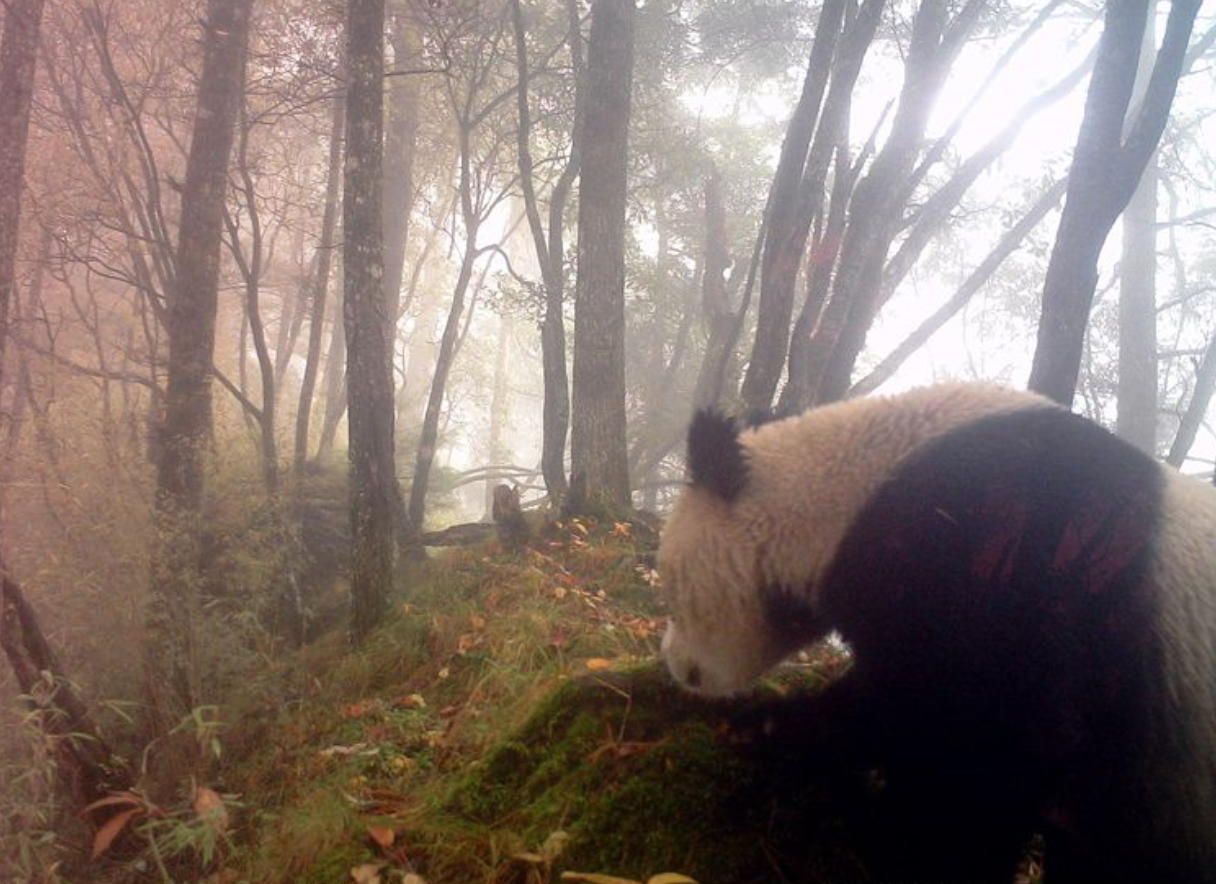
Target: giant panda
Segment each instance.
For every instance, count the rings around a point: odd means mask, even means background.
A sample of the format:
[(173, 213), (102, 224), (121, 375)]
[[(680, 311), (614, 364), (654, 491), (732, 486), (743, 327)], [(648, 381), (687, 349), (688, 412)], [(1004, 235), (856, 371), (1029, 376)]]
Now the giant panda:
[(836, 631), (854, 654), (850, 671), (804, 709), (807, 716), (839, 720), (840, 747), (875, 746), (891, 832), (875, 875), (880, 880), (1009, 881), (1032, 833), (1045, 833), (1044, 874), (1047, 882), (1216, 882), (1216, 489), (1158, 463), (1104, 429), (1037, 395), (984, 385), (953, 384), (837, 403), (745, 431), (715, 412), (699, 412), (688, 431), (688, 482), (663, 530), (659, 553), (662, 592), (671, 616), (663, 641), (665, 663), (678, 684), (707, 696), (735, 695), (793, 652)]

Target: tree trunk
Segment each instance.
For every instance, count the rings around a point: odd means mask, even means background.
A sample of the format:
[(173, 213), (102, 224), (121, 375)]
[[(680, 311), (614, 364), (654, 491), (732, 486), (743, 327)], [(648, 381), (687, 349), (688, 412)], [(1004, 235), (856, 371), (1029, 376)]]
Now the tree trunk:
[[(413, 172), (419, 124), (419, 77), (410, 75), (394, 77), (388, 80), (388, 103), (384, 149), (384, 202), (383, 211), (385, 287), (389, 313), (393, 327), (393, 343), (396, 344), (396, 321), (400, 314), (400, 294), (403, 282), (407, 237), (414, 192)], [(416, 65), (421, 54), (421, 47), (416, 25), (402, 9), (392, 16), (389, 33), (396, 69), (404, 69)]]
[[(175, 283), (168, 309), (169, 354), (157, 476), (156, 507), (158, 540), (153, 563), (152, 596), (148, 611), (147, 672), (153, 730), (166, 736), (199, 701), (194, 683), (192, 623), (201, 579), (201, 525), (205, 455), (212, 428), (211, 389), (221, 245), (229, 157), (244, 78), (252, 0), (209, 0), (195, 115), (182, 193)], [(186, 740), (178, 740), (183, 758), (168, 750), (161, 759), (166, 774), (179, 778), (196, 761)]]
[[(316, 252), (315, 274), (312, 280), (312, 293), (307, 356), (302, 381), (296, 419), (293, 468), (298, 481), (307, 459), (311, 413), (320, 363), (332, 262), (342, 169), (343, 135), (345, 124), (345, 95), (340, 91), (333, 99), (325, 201), (321, 230)], [(344, 330), (334, 335), (334, 340), (344, 337)]]
[(882, 269), (905, 208), (899, 198), (904, 180), (913, 172), (932, 108), (955, 58), (985, 6), (985, 0), (970, 0), (951, 22), (948, 16), (948, 4), (942, 0), (922, 0), (914, 21), (903, 87), (888, 139), (853, 194), (831, 296), (826, 311), (843, 320), (818, 383), (812, 383), (815, 403), (831, 402), (843, 397), (849, 388), (853, 368), (877, 311)]
[[(812, 214), (821, 214), (827, 171), (835, 155), (837, 168), (827, 220), (812, 251), (807, 270), (807, 297), (789, 341), (789, 379), (778, 406), (780, 414), (801, 411), (810, 404), (830, 349), (815, 333), (829, 293), (854, 185), (869, 151), (863, 151), (854, 167), (849, 167), (848, 135), (853, 93), (867, 52), (874, 39), (885, 4), (884, 0), (865, 0), (846, 26), (842, 35), (820, 124), (813, 143), (802, 185), (808, 225)], [(822, 351), (821, 359), (814, 360), (815, 351)]]
[(1105, 22), (1073, 158), (1065, 204), (1046, 276), (1037, 343), (1029, 386), (1065, 405), (1071, 405), (1078, 378), (1085, 334), (1097, 279), (1097, 260), (1110, 229), (1130, 199), (1166, 125), (1200, 0), (1173, 0), (1161, 49), (1157, 55), (1143, 104), (1125, 140), (1123, 134), (1145, 26), (1149, 0), (1122, 0), (1107, 4)]
[[(321, 437), (318, 445), (317, 458), (322, 461), (332, 452), (338, 426), (346, 412), (347, 405), (346, 351), (345, 308), (335, 311), (331, 332), (324, 373), (324, 410)], [(344, 274), (339, 261), (337, 287), (345, 291)]]
[(712, 165), (704, 183), (705, 238), (701, 287), (701, 309), (703, 322), (708, 330), (708, 340), (694, 387), (692, 407), (698, 409), (716, 406), (720, 390), (716, 383), (722, 375), (721, 367), (729, 356), (728, 347), (733, 341), (732, 331), (736, 317), (730, 308), (727, 273), (733, 262), (729, 247), (725, 210), (722, 197), (721, 177), (716, 165)]
[(825, 0), (820, 13), (800, 99), (787, 127), (776, 172), (770, 188), (770, 217), (763, 247), (756, 331), (751, 360), (742, 388), (742, 398), (749, 408), (766, 409), (770, 406), (784, 366), (788, 346), (795, 291), (811, 220), (802, 199), (802, 187), (810, 148), (832, 64), (846, 4), (844, 0)]
[(1165, 461), (1178, 469), (1183, 465), (1195, 441), (1216, 389), (1216, 332), (1214, 334), (1206, 349), (1196, 372), (1192, 395), (1180, 422), (1176, 435)]
[(43, 631), (33, 608), (16, 582), (9, 577), (4, 564), (0, 560), (0, 645), (8, 659), (21, 693), (27, 697), (32, 708), (41, 713), (40, 723), (57, 755), (56, 769), (65, 792), (78, 810), (102, 797), (109, 787), (129, 784), (129, 774), (115, 757), (101, 735), (86, 707), (62, 669)]
[(383, 134), (384, 0), (349, 0), (347, 15), (347, 82), (346, 157), (344, 167), (344, 307), (346, 340), (352, 546), (351, 589), (351, 637), (357, 643), (378, 625), (386, 609), (392, 586), (396, 492), (392, 363), (394, 315), (389, 313), (385, 285), (382, 220)]
[(0, 389), (3, 389), (4, 356), (7, 342), (9, 306), (16, 282), (16, 262), (19, 240), (19, 229), (26, 146), (44, 0), (9, 0), (5, 5), (3, 37), (0, 41)]
[(624, 313), (624, 246), (628, 137), (634, 46), (634, 0), (594, 0), (589, 48), (583, 166), (580, 186), (579, 233), (573, 373), (572, 472), (582, 478), (589, 498), (599, 497), (616, 506), (630, 505), (625, 404)]
[[(245, 284), (245, 311), (259, 369), (261, 404), (255, 415), (258, 426), (264, 482), (272, 497), (278, 494), (279, 474), (277, 444), (277, 403), (275, 367), (269, 348), (261, 308), (261, 282), (264, 258), (264, 240), (254, 181), (249, 169), (248, 154), (250, 127), (243, 105), (240, 110), (241, 118), (235, 166), (238, 173), (249, 223), (249, 250), (246, 256), (240, 241), (240, 232), (228, 213), (232, 252)], [(241, 361), (246, 355), (242, 346)]]
[(412, 525), (420, 529), (424, 523), (426, 496), (429, 489), (429, 477), (434, 462), (439, 436), (439, 427), (447, 380), (455, 358), (465, 300), (471, 281), (477, 254), (476, 243), (480, 220), (473, 206), (471, 158), (469, 154), (469, 133), (466, 125), (462, 122), (461, 143), (461, 199), (467, 239), (451, 304), (441, 340), (425, 412), (417, 451), (408, 504), (408, 517)]
[(530, 141), (529, 72), (525, 29), (519, 0), (512, 0), (511, 10), (516, 49), (518, 127), (517, 132), (517, 156), (526, 214), (544, 287), (545, 306), (541, 327), (544, 398), (542, 420), (542, 472), (550, 501), (558, 506), (566, 490), (565, 453), (570, 414), (564, 310), (565, 270), (564, 217), (572, 186), (580, 171), (583, 118), (583, 75), (581, 26), (577, 0), (566, 0), (568, 39), (574, 85), (574, 121), (569, 156), (550, 197), (547, 235), (543, 224), (535, 189)]
[[(509, 456), (503, 443), (503, 434), (509, 410), (509, 375), (507, 370), (510, 347), (510, 325), (506, 316), (500, 316), (496, 346), (496, 353), (489, 421), (489, 434), (487, 450), (487, 464), (502, 464), (508, 462)], [(487, 474), (484, 491), (485, 513), (489, 517), (493, 512), (494, 491), (500, 480), (496, 474)]]
[(875, 369), (852, 386), (847, 394), (851, 397), (872, 393), (893, 376), (901, 365), (969, 302), (971, 298), (991, 277), (1003, 262), (1058, 203), (1064, 194), (1067, 179), (1061, 179), (1046, 190), (1024, 216), (1004, 234), (992, 250), (968, 276), (951, 298), (929, 316), (884, 358)]
[[(1122, 255), (1119, 280), (1119, 345), (1116, 430), (1119, 436), (1149, 454), (1156, 455), (1156, 430), (1158, 414), (1157, 319), (1156, 303), (1158, 162), (1155, 150), (1123, 215)], [(1142, 102), (1151, 72), (1156, 41), (1155, 4), (1151, 4), (1146, 20), (1135, 89), (1131, 104), (1134, 109)]]

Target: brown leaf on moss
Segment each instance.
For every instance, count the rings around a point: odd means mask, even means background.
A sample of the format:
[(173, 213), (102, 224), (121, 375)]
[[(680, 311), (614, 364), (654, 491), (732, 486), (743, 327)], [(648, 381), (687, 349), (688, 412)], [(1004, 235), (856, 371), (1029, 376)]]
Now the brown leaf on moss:
[(382, 848), (387, 850), (393, 846), (396, 836), (395, 831), (391, 828), (383, 826), (371, 825), (367, 827), (368, 834), (375, 843)]

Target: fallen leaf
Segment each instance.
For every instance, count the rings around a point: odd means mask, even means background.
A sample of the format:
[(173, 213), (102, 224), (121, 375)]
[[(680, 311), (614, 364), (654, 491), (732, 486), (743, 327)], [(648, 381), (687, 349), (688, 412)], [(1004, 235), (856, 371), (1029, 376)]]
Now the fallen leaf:
[(611, 533), (613, 537), (620, 538), (628, 538), (632, 536), (632, 525), (627, 522), (615, 522)]
[(612, 661), (604, 658), (590, 658), (585, 661), (585, 667), (591, 671), (604, 671), (612, 668)]
[(545, 861), (550, 863), (557, 859), (565, 848), (570, 836), (565, 831), (559, 830), (554, 830), (546, 839), (541, 848), (540, 852)]
[(392, 847), (396, 836), (394, 830), (387, 826), (367, 826), (367, 832), (374, 842), (382, 848), (387, 849)]
[(198, 817), (216, 832), (225, 832), (229, 823), (228, 812), (220, 795), (209, 787), (200, 787), (196, 790), (194, 802), (194, 809)]
[(379, 874), (380, 870), (384, 867), (385, 863), (381, 862), (367, 863), (356, 866), (350, 870), (350, 875), (355, 884), (380, 884), (381, 879)]
[(114, 793), (89, 804), (83, 810), (87, 812), (107, 806), (128, 805), (139, 807), (145, 807), (145, 800), (140, 796), (133, 793), (127, 791)]
[(122, 811), (109, 819), (104, 825), (99, 828), (94, 837), (91, 859), (95, 859), (107, 850), (132, 818), (143, 812), (142, 806)]
[(687, 876), (677, 873), (672, 873), (668, 872), (655, 875), (648, 879), (647, 884), (699, 884), (695, 880)]
[(635, 880), (594, 873), (584, 873), (567, 871), (561, 874), (561, 881), (568, 881), (587, 882), (587, 884), (641, 884)]

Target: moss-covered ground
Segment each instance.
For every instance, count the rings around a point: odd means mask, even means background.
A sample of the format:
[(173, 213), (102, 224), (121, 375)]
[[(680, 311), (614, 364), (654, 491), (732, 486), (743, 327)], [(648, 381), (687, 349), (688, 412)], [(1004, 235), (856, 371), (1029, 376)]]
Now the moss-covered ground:
[[(855, 845), (871, 805), (864, 782), (797, 776), (736, 737), (748, 706), (709, 704), (678, 692), (655, 660), (662, 626), (649, 561), (655, 539), (643, 525), (581, 522), (557, 527), (522, 551), (508, 552), (493, 544), (438, 555), (409, 578), (391, 618), (364, 647), (351, 651), (339, 632), (318, 639), (303, 654), (300, 697), (230, 737), (234, 750), (224, 786), (241, 798), (224, 880), (276, 884), (340, 884), (354, 880), (400, 881), (415, 873), (431, 884), (496, 884), (557, 881), (564, 870), (645, 880), (656, 873), (679, 872), (705, 884), (866, 879)], [(784, 672), (769, 691), (813, 691), (839, 661), (829, 655), (818, 664)]]

